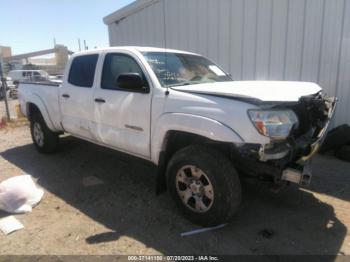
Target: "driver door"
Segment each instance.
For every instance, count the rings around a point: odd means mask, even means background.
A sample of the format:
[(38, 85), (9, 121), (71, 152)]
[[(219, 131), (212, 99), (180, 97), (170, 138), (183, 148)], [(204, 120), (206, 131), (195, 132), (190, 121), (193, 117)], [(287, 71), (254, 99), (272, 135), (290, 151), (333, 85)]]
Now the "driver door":
[[(126, 53), (107, 53), (104, 58), (102, 70), (101, 78), (94, 94), (94, 116), (93, 131), (97, 140), (102, 143), (120, 150), (146, 158), (150, 158), (150, 128), (151, 106), (151, 90), (149, 87), (149, 82), (146, 77), (144, 68), (138, 58)], [(145, 89), (141, 90), (127, 90), (120, 88), (117, 84), (118, 76), (124, 73), (138, 73), (143, 77)]]

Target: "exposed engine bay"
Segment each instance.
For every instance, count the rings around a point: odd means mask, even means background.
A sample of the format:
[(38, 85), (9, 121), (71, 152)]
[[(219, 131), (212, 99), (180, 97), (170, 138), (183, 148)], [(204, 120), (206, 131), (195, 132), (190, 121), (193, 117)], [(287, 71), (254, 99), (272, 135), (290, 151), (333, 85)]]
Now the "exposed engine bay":
[(318, 136), (328, 123), (330, 119), (329, 111), (332, 110), (334, 102), (334, 98), (326, 98), (324, 95), (318, 94), (314, 96), (302, 97), (298, 103), (290, 108), (297, 114), (299, 121), (299, 126), (292, 130), (291, 134), (288, 140), (289, 143), (297, 143), (297, 145), (299, 141), (311, 141), (318, 138)]

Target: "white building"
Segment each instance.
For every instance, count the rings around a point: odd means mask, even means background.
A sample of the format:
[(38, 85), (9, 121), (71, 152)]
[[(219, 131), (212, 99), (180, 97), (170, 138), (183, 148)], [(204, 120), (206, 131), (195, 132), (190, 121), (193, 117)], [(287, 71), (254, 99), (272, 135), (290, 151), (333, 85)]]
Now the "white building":
[(108, 25), (110, 46), (127, 45), (134, 45), (164, 47), (192, 51), (205, 55), (220, 65), (237, 80), (289, 80), (318, 82), (328, 94), (338, 96), (340, 100), (335, 120), (336, 125), (344, 123), (350, 124), (350, 0), (139, 0), (105, 17), (104, 22)]

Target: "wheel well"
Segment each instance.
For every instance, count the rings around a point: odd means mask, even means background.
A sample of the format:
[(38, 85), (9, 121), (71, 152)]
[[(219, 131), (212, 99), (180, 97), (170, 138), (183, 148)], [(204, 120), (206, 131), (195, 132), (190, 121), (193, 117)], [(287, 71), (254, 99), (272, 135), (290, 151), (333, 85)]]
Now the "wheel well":
[(190, 145), (204, 145), (213, 147), (218, 150), (224, 153), (228, 153), (229, 152), (228, 143), (216, 141), (210, 139), (206, 137), (191, 133), (179, 131), (169, 131), (166, 136), (164, 141), (163, 150), (169, 157), (170, 158), (174, 153), (183, 148)]
[(41, 114), (40, 110), (36, 105), (32, 103), (28, 103), (27, 106), (27, 117), (30, 122), (32, 118), (35, 115)]
[(230, 152), (230, 143), (221, 142), (212, 140), (206, 137), (201, 136), (197, 134), (190, 133), (181, 131), (169, 131), (166, 135), (164, 141), (162, 150), (159, 157), (158, 166), (156, 189), (157, 195), (165, 191), (166, 191), (166, 181), (165, 177), (167, 165), (168, 161), (170, 160), (174, 153), (183, 148), (192, 145), (204, 145), (212, 147), (226, 155), (229, 156)]

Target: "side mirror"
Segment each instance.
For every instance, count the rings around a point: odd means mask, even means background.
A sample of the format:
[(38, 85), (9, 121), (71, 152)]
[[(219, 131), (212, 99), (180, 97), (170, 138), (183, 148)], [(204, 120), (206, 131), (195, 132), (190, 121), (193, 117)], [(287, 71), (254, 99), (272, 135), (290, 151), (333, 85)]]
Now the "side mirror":
[(125, 73), (118, 76), (117, 80), (116, 86), (122, 89), (138, 92), (141, 92), (146, 93), (148, 90), (147, 86), (146, 88), (142, 77), (137, 73)]

